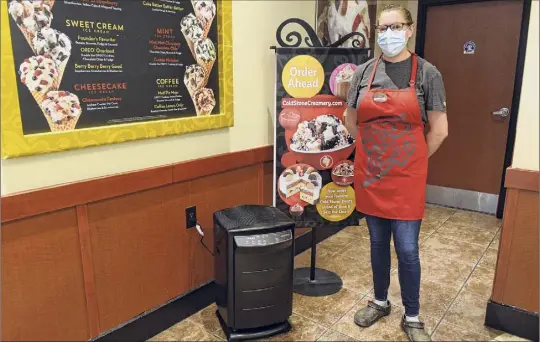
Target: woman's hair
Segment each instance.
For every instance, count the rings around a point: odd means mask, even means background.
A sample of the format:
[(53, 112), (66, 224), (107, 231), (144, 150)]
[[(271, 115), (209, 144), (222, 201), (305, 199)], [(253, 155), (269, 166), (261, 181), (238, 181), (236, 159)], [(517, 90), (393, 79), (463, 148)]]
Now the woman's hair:
[(402, 14), (406, 21), (406, 24), (410, 25), (414, 23), (411, 13), (407, 8), (402, 5), (396, 4), (389, 4), (384, 7), (380, 13), (395, 11), (399, 11)]

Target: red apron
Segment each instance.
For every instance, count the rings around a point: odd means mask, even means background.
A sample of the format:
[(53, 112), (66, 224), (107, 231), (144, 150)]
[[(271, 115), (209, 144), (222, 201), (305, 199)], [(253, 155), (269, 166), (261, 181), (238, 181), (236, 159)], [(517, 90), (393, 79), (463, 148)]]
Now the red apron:
[(411, 220), (421, 220), (424, 214), (428, 159), (427, 146), (424, 135), (424, 126), (415, 88), (417, 68), (417, 56), (412, 53), (412, 67), (410, 87), (406, 89), (371, 89), (374, 76), (381, 59), (377, 60), (370, 78), (367, 90), (358, 106), (357, 113), (359, 130), (356, 142), (355, 169), (356, 208), (361, 213), (388, 219)]

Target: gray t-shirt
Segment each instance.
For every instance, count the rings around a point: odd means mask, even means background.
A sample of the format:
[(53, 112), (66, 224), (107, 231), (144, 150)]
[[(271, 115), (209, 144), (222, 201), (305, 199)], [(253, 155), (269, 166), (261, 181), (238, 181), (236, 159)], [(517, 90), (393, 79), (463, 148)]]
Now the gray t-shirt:
[[(418, 65), (416, 83), (416, 91), (424, 123), (427, 123), (427, 111), (437, 111), (446, 112), (446, 94), (441, 74), (436, 67), (422, 58), (418, 57)], [(412, 67), (412, 58), (410, 57), (404, 61), (393, 63), (383, 60), (379, 63), (372, 86), (373, 89), (379, 88), (394, 89), (404, 89), (408, 87), (411, 75)], [(372, 59), (357, 68), (353, 77), (348, 95), (347, 105), (352, 108), (357, 108), (361, 99), (367, 90), (368, 83), (376, 61), (376, 59)]]

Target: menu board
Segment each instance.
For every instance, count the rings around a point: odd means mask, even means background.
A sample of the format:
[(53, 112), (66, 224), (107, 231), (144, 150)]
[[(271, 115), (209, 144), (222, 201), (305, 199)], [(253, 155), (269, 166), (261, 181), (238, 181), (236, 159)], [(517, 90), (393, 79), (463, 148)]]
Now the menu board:
[(357, 66), (368, 60), (369, 49), (329, 48), (277, 48), (277, 63), (275, 147), (275, 205), (296, 219), (298, 224), (303, 227), (332, 226), (340, 227), (358, 224), (355, 194), (353, 187), (354, 173), (354, 165), (353, 161), (356, 138), (350, 134), (344, 124), (343, 114), (346, 108), (346, 99), (352, 77)]
[(151, 0), (145, 1), (113, 0), (12, 0), (8, 5), (10, 30), (23, 135), (68, 131), (191, 117), (196, 118), (220, 114), (220, 96), (217, 13), (219, 2), (206, 1)]

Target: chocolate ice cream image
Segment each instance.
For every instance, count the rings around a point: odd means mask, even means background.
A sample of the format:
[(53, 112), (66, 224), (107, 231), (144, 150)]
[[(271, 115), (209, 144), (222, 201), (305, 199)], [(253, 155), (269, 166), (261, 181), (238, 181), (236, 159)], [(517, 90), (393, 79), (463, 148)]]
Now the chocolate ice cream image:
[(214, 94), (212, 90), (208, 88), (202, 88), (195, 92), (193, 99), (198, 116), (206, 115), (210, 115), (216, 104)]

